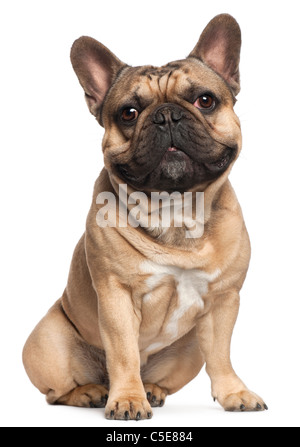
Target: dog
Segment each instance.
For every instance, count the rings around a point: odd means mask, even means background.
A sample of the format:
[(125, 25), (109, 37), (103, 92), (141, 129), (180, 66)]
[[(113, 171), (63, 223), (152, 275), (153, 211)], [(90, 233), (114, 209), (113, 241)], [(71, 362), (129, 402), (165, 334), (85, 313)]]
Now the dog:
[[(103, 139), (104, 168), (95, 183), (93, 199), (87, 219), (86, 230), (75, 249), (65, 291), (29, 336), (23, 351), (23, 362), (30, 380), (46, 397), (48, 403), (88, 407), (105, 407), (105, 417), (109, 419), (148, 419), (152, 417), (152, 407), (163, 406), (166, 396), (176, 392), (198, 375), (204, 364), (211, 381), (213, 398), (227, 411), (262, 411), (268, 408), (262, 398), (248, 389), (233, 370), (230, 359), (230, 343), (239, 308), (239, 293), (245, 279), (250, 259), (250, 244), (241, 209), (228, 177), (242, 146), (240, 123), (233, 109), (240, 86), (239, 66), (241, 42), (241, 30), (235, 19), (226, 13), (211, 19), (188, 57), (159, 67), (149, 66), (131, 67), (122, 62), (106, 47), (91, 37), (82, 37), (75, 41), (71, 50), (71, 62), (84, 92), (88, 108), (105, 131)], [(203, 213), (197, 217), (193, 208), (191, 218), (202, 230), (194, 237), (187, 236), (189, 224), (175, 225), (174, 212), (167, 227), (161, 223), (162, 201), (154, 209), (159, 224), (147, 221), (151, 199), (162, 192), (172, 198), (180, 199), (191, 193), (190, 203), (194, 206), (196, 194), (204, 194)]]

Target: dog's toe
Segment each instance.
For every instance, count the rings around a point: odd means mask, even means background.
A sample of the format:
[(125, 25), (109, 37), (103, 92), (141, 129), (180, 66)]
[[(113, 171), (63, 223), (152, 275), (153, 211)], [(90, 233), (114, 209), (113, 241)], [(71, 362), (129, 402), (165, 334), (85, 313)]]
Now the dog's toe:
[(161, 407), (164, 405), (167, 394), (167, 390), (159, 387), (158, 385), (152, 384), (144, 384), (144, 386), (147, 397), (148, 402), (150, 403), (151, 407)]
[(107, 419), (124, 420), (134, 420), (149, 419), (152, 417), (152, 413), (151, 409), (147, 400), (141, 396), (141, 399), (136, 396), (132, 396), (122, 397), (124, 396), (114, 399), (116, 400), (108, 401), (105, 410), (105, 416)]
[(220, 400), (218, 399), (221, 404), (226, 411), (237, 411), (241, 412), (252, 411), (263, 411), (268, 409), (267, 405), (264, 402), (259, 396), (252, 392), (248, 390), (244, 390), (236, 393), (233, 393)]

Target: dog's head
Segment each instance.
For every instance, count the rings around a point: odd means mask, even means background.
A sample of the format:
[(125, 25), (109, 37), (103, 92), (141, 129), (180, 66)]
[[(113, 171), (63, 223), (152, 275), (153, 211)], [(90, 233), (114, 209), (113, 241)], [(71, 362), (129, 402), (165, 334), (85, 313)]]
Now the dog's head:
[(127, 183), (136, 189), (144, 191), (186, 191), (196, 189), (202, 190), (221, 176), (227, 175), (241, 148), (241, 137), (239, 121), (233, 110), (236, 95), (239, 91), (239, 63), (241, 40), (240, 28), (235, 19), (225, 13), (216, 17), (207, 25), (194, 49), (186, 59), (173, 62), (159, 68), (151, 66), (131, 67), (123, 63), (103, 45), (90, 37), (82, 37), (74, 42), (71, 52), (71, 59), (74, 69), (85, 92), (86, 101), (91, 112), (105, 129), (103, 141), (104, 160), (107, 171), (119, 181)]

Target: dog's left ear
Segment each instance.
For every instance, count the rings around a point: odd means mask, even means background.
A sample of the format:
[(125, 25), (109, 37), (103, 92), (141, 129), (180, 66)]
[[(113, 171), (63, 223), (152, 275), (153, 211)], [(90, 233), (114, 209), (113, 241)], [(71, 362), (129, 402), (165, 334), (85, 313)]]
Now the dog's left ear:
[(240, 58), (241, 38), (241, 30), (236, 20), (228, 14), (220, 14), (210, 21), (202, 33), (197, 44), (188, 57), (195, 57), (199, 59), (219, 74), (229, 85), (236, 96), (240, 90), (239, 62)]

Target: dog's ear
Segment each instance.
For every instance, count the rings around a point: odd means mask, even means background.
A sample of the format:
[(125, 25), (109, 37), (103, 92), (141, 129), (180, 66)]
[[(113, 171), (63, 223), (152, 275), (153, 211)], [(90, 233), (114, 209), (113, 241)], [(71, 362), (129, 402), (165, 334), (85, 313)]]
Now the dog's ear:
[(228, 14), (220, 14), (210, 21), (202, 33), (197, 44), (190, 54), (189, 57), (195, 57), (199, 59), (219, 74), (229, 85), (235, 96), (240, 90), (240, 85), (239, 66), (241, 42), (241, 33), (240, 28), (236, 20)]
[(104, 98), (114, 80), (121, 68), (125, 66), (114, 54), (98, 41), (92, 38), (83, 36), (76, 40), (73, 45), (71, 51), (71, 59), (72, 65), (81, 85), (84, 89), (86, 101), (88, 105), (90, 112), (98, 118)]

